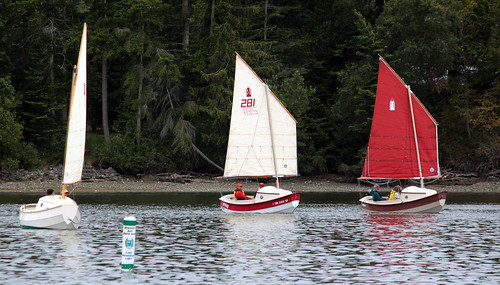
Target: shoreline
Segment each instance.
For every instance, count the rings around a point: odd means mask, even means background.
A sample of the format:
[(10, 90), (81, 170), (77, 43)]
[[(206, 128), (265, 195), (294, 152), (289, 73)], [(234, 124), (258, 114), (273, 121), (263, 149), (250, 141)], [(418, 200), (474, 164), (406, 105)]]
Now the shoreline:
[[(88, 182), (84, 181), (68, 187), (69, 192), (91, 193), (96, 192), (218, 192), (232, 192), (236, 183), (243, 183), (245, 191), (252, 192), (257, 190), (258, 183), (254, 181), (238, 180), (215, 180), (206, 178), (202, 179), (198, 178), (185, 183), (152, 181), (122, 178), (122, 179), (112, 181), (108, 180), (90, 181)], [(366, 183), (350, 183), (334, 181), (329, 179), (314, 177), (301, 177), (300, 179), (286, 180), (282, 181), (282, 187), (290, 191), (307, 193), (308, 192), (363, 192), (367, 191), (370, 185)], [(0, 181), (0, 192), (7, 193), (30, 193), (39, 192), (44, 193), (47, 189), (52, 188), (58, 193), (61, 191), (61, 181), (55, 180), (49, 180), (47, 181)], [(437, 183), (426, 185), (431, 189), (439, 191), (444, 191), (462, 193), (500, 193), (500, 182), (496, 181), (483, 181), (469, 184), (446, 185)], [(389, 192), (392, 187), (388, 187), (381, 185), (382, 192)]]

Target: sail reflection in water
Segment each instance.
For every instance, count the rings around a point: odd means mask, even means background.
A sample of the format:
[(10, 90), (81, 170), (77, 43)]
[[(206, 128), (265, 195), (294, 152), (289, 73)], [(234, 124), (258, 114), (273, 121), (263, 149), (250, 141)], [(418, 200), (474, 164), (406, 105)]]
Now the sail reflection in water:
[(366, 229), (367, 235), (375, 239), (375, 243), (380, 245), (381, 248), (385, 248), (396, 243), (401, 245), (413, 242), (421, 238), (421, 235), (433, 235), (436, 231), (436, 224), (438, 221), (438, 216), (433, 214), (367, 214), (362, 216), (364, 216), (366, 223)]
[(387, 268), (391, 267), (399, 272), (408, 272), (403, 280), (393, 280), (396, 281), (404, 281), (412, 278), (411, 274), (419, 274), (418, 268), (422, 267), (427, 268), (440, 266), (440, 264), (422, 257), (425, 256), (431, 256), (436, 250), (435, 238), (438, 230), (438, 216), (433, 214), (409, 215), (380, 215), (368, 214), (364, 216), (366, 222), (365, 227), (366, 234), (373, 243), (365, 254), (373, 259), (372, 265), (383, 268)]
[[(286, 214), (248, 215), (235, 215), (227, 214), (222, 217), (225, 223), (224, 228), (225, 242), (229, 253), (228, 257), (235, 266), (248, 271), (247, 266), (255, 262), (255, 256), (265, 257), (272, 266), (268, 268), (259, 267), (258, 271), (269, 273), (281, 270), (281, 266), (287, 266), (283, 262), (287, 257), (290, 252), (294, 252), (296, 245), (294, 241), (296, 236), (295, 221), (294, 215)], [(253, 251), (253, 255), (248, 253)]]
[[(357, 204), (330, 202), (306, 202), (292, 214), (248, 215), (228, 214), (221, 212), (217, 203), (206, 204), (186, 193), (182, 204), (179, 194), (156, 194), (161, 204), (151, 205), (141, 204), (140, 199), (130, 200), (129, 204), (99, 204), (79, 203), (87, 216), (78, 231), (36, 230), (20, 229), (17, 213), (18, 204), (0, 204), (0, 255), (2, 284), (17, 284), (27, 282), (35, 284), (233, 284), (323, 284), (327, 283), (360, 284), (497, 284), (500, 279), (498, 264), (500, 257), (500, 232), (493, 222), (500, 220), (500, 204), (448, 204), (439, 214), (409, 215), (372, 214), (362, 212)], [(133, 273), (121, 273), (121, 250), (123, 217), (133, 214), (137, 219), (135, 269)], [(126, 201), (118, 193), (113, 201)], [(214, 197), (207, 197), (202, 201), (215, 201)], [(310, 201), (325, 200), (310, 197)]]

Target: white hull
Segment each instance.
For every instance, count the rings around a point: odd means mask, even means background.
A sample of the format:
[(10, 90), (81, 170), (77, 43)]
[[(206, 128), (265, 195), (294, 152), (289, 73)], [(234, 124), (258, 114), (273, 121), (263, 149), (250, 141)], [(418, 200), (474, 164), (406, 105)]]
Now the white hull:
[(81, 219), (81, 212), (78, 205), (70, 198), (66, 196), (64, 200), (58, 195), (54, 195), (52, 196), (45, 196), (40, 198), (37, 204), (27, 204), (20, 207), (20, 213), (19, 217), (21, 226), (24, 228), (45, 229), (68, 230), (75, 230), (79, 228)]
[(373, 201), (372, 196), (367, 196), (360, 199), (362, 211), (377, 213), (385, 212), (400, 213), (438, 213), (444, 205), (446, 200), (446, 192), (438, 192), (434, 190), (412, 186), (411, 186), (404, 189), (401, 193), (401, 198), (396, 200)]

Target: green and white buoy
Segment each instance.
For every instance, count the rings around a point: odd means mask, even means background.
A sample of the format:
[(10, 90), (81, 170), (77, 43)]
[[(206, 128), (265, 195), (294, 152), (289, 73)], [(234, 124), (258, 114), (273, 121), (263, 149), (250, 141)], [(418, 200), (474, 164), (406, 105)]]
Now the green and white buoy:
[(123, 226), (123, 231), (122, 254), (122, 265), (121, 270), (124, 272), (128, 272), (133, 271), (134, 265), (135, 240), (136, 226), (136, 218), (132, 216), (124, 217)]

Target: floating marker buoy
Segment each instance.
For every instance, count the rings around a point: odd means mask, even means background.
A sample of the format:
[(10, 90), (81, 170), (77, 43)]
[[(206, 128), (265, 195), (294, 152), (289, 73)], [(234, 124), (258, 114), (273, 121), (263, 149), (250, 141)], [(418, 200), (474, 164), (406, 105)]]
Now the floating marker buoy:
[(135, 239), (136, 227), (136, 218), (132, 216), (124, 217), (123, 226), (123, 231), (122, 254), (122, 265), (121, 270), (124, 272), (129, 272), (133, 270), (134, 266)]

